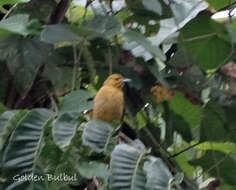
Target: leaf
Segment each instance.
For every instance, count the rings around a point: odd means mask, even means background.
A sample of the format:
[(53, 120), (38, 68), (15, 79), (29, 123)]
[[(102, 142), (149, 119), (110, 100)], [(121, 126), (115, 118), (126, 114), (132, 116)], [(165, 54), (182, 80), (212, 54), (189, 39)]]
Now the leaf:
[(110, 170), (111, 174), (109, 183), (110, 189), (115, 190), (124, 189), (137, 190), (141, 190), (145, 189), (146, 179), (144, 171), (142, 169), (141, 162), (144, 155), (142, 152), (131, 146), (126, 144), (120, 144), (115, 147), (115, 148), (111, 155), (110, 168)]
[[(160, 45), (161, 43), (172, 43), (178, 40), (176, 40), (176, 39), (179, 33), (178, 31), (180, 27), (177, 25), (174, 18), (167, 18), (169, 19), (164, 19), (160, 20), (160, 28), (157, 35), (149, 38), (150, 40), (155, 41), (156, 46), (157, 45)], [(165, 41), (166, 39), (166, 42)]]
[(169, 184), (169, 182), (172, 177), (172, 175), (167, 167), (164, 163), (160, 158), (150, 157), (149, 156), (149, 160), (144, 163), (144, 170), (146, 171), (147, 175), (147, 180), (146, 184), (145, 189), (152, 190), (168, 190)]
[(84, 18), (83, 18), (85, 11), (87, 11), (86, 16), (85, 20), (86, 19), (89, 19), (93, 17), (93, 15), (94, 15), (92, 11), (87, 9), (83, 6), (78, 6), (73, 4), (75, 3), (71, 3), (69, 8), (66, 13), (66, 16), (69, 22), (77, 24), (79, 24), (83, 23)]
[(197, 63), (199, 65), (205, 70), (212, 69), (216, 69), (225, 64), (230, 57), (232, 52), (232, 45), (228, 41), (229, 37), (225, 28), (221, 25), (212, 21), (208, 15), (201, 15), (195, 19), (185, 26), (181, 32), (182, 38), (181, 46), (186, 52), (190, 54)]
[(108, 16), (96, 15), (92, 20), (86, 21), (88, 22), (84, 25), (89, 28), (87, 29), (92, 29), (95, 33), (99, 34), (104, 37), (110, 37), (119, 34), (121, 30), (121, 25), (118, 20), (115, 16)]
[(214, 141), (223, 142), (229, 140), (230, 140), (229, 135), (230, 132), (226, 130), (224, 126), (226, 121), (224, 110), (218, 105), (214, 102), (209, 102), (205, 108), (203, 114), (203, 119), (201, 124), (200, 135), (200, 141)]
[(195, 129), (199, 127), (201, 122), (202, 116), (202, 108), (196, 105), (191, 104), (188, 99), (185, 98), (183, 94), (177, 91), (175, 91), (174, 99), (171, 101), (170, 101), (169, 105), (172, 111), (174, 111), (176, 115), (182, 117), (187, 124), (193, 129)]
[(18, 34), (25, 36), (26, 35), (30, 34), (30, 33), (27, 28), (29, 25), (30, 24), (29, 19), (29, 15), (25, 14), (18, 14), (10, 17), (1, 21), (0, 22), (0, 30), (3, 30)]
[(75, 112), (80, 113), (86, 110), (91, 110), (93, 106), (93, 102), (88, 100), (92, 97), (92, 96), (90, 92), (85, 90), (76, 90), (78, 91), (74, 91), (66, 95), (60, 105), (60, 114), (62, 114), (68, 112)]
[(23, 110), (21, 111), (7, 111), (3, 113), (0, 117), (0, 150), (2, 149), (5, 143), (10, 135), (14, 130), (17, 126), (17, 123), (25, 117), (27, 113), (28, 112)]
[(162, 14), (162, 8), (160, 3), (159, 0), (151, 0), (145, 1), (147, 0), (142, 0), (143, 5), (146, 9), (151, 11), (160, 15)]
[(72, 112), (70, 113), (65, 113), (59, 116), (59, 117), (55, 122), (53, 126), (53, 139), (55, 143), (56, 144), (62, 149), (70, 145), (72, 139), (75, 135), (78, 124), (79, 123), (78, 118), (79, 117), (78, 113), (74, 113)]
[(25, 116), (24, 119), (18, 121), (17, 127), (13, 133), (10, 138), (9, 143), (3, 153), (2, 164), (2, 175), (8, 180), (4, 185), (4, 189), (25, 189), (32, 185), (33, 185), (33, 181), (28, 180), (24, 181), (13, 180), (13, 176), (31, 175), (30, 174), (34, 173), (37, 160), (37, 156), (40, 150), (40, 146), (42, 139), (43, 132), (43, 128), (54, 115), (51, 111), (44, 109), (34, 109)]
[(124, 48), (131, 51), (136, 57), (140, 56), (144, 57), (146, 61), (153, 57), (161, 59), (163, 62), (166, 58), (164, 54), (158, 46), (154, 45), (140, 33), (131, 30), (127, 30), (127, 31), (123, 33), (123, 35), (127, 41), (127, 42), (124, 46)]
[(0, 40), (0, 59), (6, 60), (8, 68), (14, 79), (18, 91), (23, 92), (27, 89), (31, 87), (32, 83), (33, 83), (39, 69), (44, 63), (51, 61), (52, 47), (47, 44), (41, 42), (36, 38), (32, 38), (32, 39), (13, 36), (2, 40)]
[[(236, 185), (235, 177), (236, 173), (236, 162), (234, 158), (229, 155), (223, 153), (218, 151), (209, 151), (211, 150), (207, 151), (206, 152), (201, 158), (192, 160), (190, 162), (191, 165), (195, 166), (199, 166), (199, 165), (203, 168), (203, 172), (205, 171), (209, 171), (209, 174), (212, 176), (217, 178), (218, 179), (223, 179), (223, 181), (227, 184), (232, 185)], [(211, 170), (208, 169), (211, 168)], [(211, 167), (214, 166), (216, 167)]]
[(104, 121), (100, 120), (91, 120), (85, 124), (85, 128), (84, 128), (82, 137), (83, 143), (83, 144), (88, 146), (97, 152), (106, 152), (111, 139), (111, 137), (113, 133), (113, 129), (110, 125), (110, 124)]
[(210, 5), (212, 7), (216, 9), (217, 10), (224, 8), (229, 5), (233, 4), (235, 1), (235, 0), (234, 1), (222, 0), (218, 1), (212, 0), (206, 0)]
[(184, 0), (186, 1), (179, 0), (175, 0), (171, 2), (170, 1), (170, 6), (173, 13), (175, 17), (175, 19), (179, 27), (181, 28), (187, 23), (198, 15), (198, 13), (202, 11), (208, 7), (208, 5), (205, 1), (193, 0)]
[(236, 154), (236, 144), (234, 143), (225, 142), (225, 143), (209, 142), (204, 142), (206, 143), (202, 143), (197, 146), (196, 149), (204, 151), (209, 150), (214, 150), (224, 152), (226, 154), (231, 154), (229, 153)]
[(13, 5), (17, 3), (26, 3), (31, 1), (29, 0), (1, 0), (0, 5), (0, 6), (7, 5)]
[(47, 25), (41, 33), (40, 37), (42, 41), (48, 43), (52, 44), (56, 44), (64, 42), (68, 42), (74, 44), (72, 43), (77, 43), (81, 41), (81, 39), (78, 35), (71, 31), (69, 27), (66, 25), (60, 24), (56, 24), (58, 25)]
[(0, 115), (4, 112), (6, 108), (5, 107), (0, 101)]
[(87, 162), (84, 161), (78, 165), (78, 168), (80, 175), (88, 179), (91, 179), (96, 176), (97, 177), (102, 179), (107, 180), (108, 176), (109, 176), (109, 172), (108, 165), (105, 164), (100, 162), (95, 161)]

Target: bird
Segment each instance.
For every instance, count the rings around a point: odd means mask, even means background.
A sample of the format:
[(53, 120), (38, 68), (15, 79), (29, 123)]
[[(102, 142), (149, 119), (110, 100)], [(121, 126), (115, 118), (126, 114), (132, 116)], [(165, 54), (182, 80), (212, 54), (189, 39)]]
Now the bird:
[(131, 80), (132, 79), (124, 78), (122, 75), (118, 74), (112, 74), (105, 80), (102, 87), (100, 88), (95, 97), (94, 102), (92, 115), (92, 119), (95, 120), (97, 119), (105, 121), (109, 123), (111, 123), (114, 121), (121, 121), (123, 116), (124, 110), (124, 94), (122, 89), (124, 85), (125, 82), (130, 82)]

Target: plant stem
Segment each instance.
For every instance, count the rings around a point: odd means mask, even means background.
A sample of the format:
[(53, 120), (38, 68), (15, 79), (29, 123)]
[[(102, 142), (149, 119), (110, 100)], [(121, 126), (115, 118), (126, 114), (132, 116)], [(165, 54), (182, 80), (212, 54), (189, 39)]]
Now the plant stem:
[(11, 12), (17, 7), (18, 3), (17, 3), (13, 5), (7, 12), (2, 19), (2, 20), (6, 19)]
[(169, 157), (167, 158), (169, 159), (175, 157), (176, 157), (181, 154), (191, 149), (200, 144), (202, 143), (200, 142), (197, 143), (192, 145), (184, 149), (177, 153), (172, 155)]

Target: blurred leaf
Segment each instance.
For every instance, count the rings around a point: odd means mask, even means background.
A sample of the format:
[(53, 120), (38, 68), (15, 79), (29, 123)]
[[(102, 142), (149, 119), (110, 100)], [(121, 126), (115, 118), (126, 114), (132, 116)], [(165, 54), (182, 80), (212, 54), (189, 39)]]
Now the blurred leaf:
[(78, 169), (81, 175), (86, 178), (89, 179), (91, 179), (96, 176), (97, 177), (102, 179), (107, 180), (108, 176), (109, 176), (109, 172), (108, 165), (106, 165), (106, 164), (94, 161), (86, 162), (84, 161), (78, 165)]
[[(168, 114), (170, 114), (170, 118), (172, 121), (174, 130), (178, 132), (182, 137), (185, 141), (189, 142), (193, 140), (193, 137), (198, 136), (193, 132), (195, 132), (194, 129), (192, 133), (191, 126), (181, 115), (175, 113), (175, 112), (172, 111)], [(167, 128), (169, 127), (168, 125)]]
[(137, 190), (141, 190), (145, 189), (146, 177), (141, 165), (143, 156), (144, 156), (142, 152), (131, 146), (126, 144), (120, 144), (115, 147), (115, 148), (111, 155), (110, 168), (110, 170), (111, 174), (109, 183), (110, 189), (114, 190), (123, 189)]
[(0, 5), (0, 6), (7, 5), (13, 5), (17, 3), (26, 3), (31, 1), (29, 0), (1, 0)]
[(80, 113), (86, 110), (91, 110), (93, 106), (93, 102), (88, 100), (92, 97), (92, 96), (90, 92), (85, 90), (76, 90), (78, 91), (74, 91), (66, 95), (63, 99), (63, 100), (60, 105), (60, 114), (62, 114), (66, 112), (75, 112)]
[(0, 115), (4, 112), (6, 108), (5, 107), (0, 101)]
[(119, 34), (121, 30), (121, 25), (118, 20), (115, 16), (108, 16), (96, 15), (93, 19), (86, 22), (85, 25), (88, 29), (90, 29), (96, 33), (101, 35), (103, 37), (110, 37)]
[(214, 0), (206, 0), (210, 5), (212, 7), (216, 9), (217, 10), (221, 9), (225, 7), (234, 3), (236, 1), (234, 0), (230, 1), (226, 0), (222, 0), (218, 1)]
[(47, 25), (41, 33), (41, 35), (40, 37), (42, 41), (47, 43), (56, 44), (60, 43), (65, 42), (73, 44), (73, 43), (77, 43), (82, 40), (81, 39), (80, 37), (70, 30), (68, 26), (62, 24), (59, 24), (55, 25)]
[[(183, 153), (184, 154), (179, 154), (176, 158), (175, 156), (175, 160), (181, 168), (182, 170), (185, 174), (185, 175), (189, 177), (190, 179), (194, 177), (195, 168), (191, 165), (188, 163), (189, 159), (187, 155)], [(177, 151), (181, 151), (180, 149)]]
[(52, 53), (51, 46), (48, 45), (39, 41), (38, 38), (25, 38), (13, 36), (8, 38), (0, 40), (0, 59), (6, 60), (8, 68), (13, 77), (18, 91), (19, 89), (21, 93), (27, 89), (31, 87), (32, 83), (33, 83), (39, 69), (44, 63), (51, 61), (50, 57)]
[(40, 146), (42, 139), (43, 132), (43, 128), (54, 115), (51, 111), (44, 109), (35, 109), (28, 113), (22, 120), (18, 120), (17, 127), (10, 137), (9, 143), (3, 153), (2, 164), (2, 175), (7, 178), (7, 182), (3, 185), (5, 189), (23, 189), (28, 188), (33, 185), (34, 182), (29, 180), (19, 182), (12, 177), (20, 175), (29, 175), (34, 173), (38, 154), (40, 150)]
[(112, 139), (113, 129), (110, 124), (104, 121), (100, 120), (89, 120), (85, 125), (85, 127), (83, 131), (83, 137), (82, 135), (83, 144), (88, 146), (97, 152), (106, 152), (109, 144)]
[(78, 117), (79, 117), (78, 113), (76, 111), (75, 113), (71, 112), (69, 113), (65, 113), (59, 116), (55, 122), (53, 128), (53, 139), (56, 144), (62, 149), (70, 145), (71, 142), (73, 137), (75, 136), (76, 130), (79, 123)]
[(197, 128), (199, 127), (201, 122), (202, 116), (202, 108), (199, 106), (191, 104), (189, 100), (186, 98), (185, 98), (183, 94), (177, 91), (175, 91), (174, 99), (171, 101), (170, 101), (169, 105), (171, 109), (172, 110), (179, 116), (183, 118), (184, 120), (192, 129)]
[(160, 15), (162, 14), (162, 8), (160, 3), (159, 0), (151, 0), (145, 1), (147, 0), (142, 0), (143, 5), (146, 9), (151, 11)]
[(7, 111), (3, 113), (0, 117), (0, 150), (2, 149), (4, 145), (8, 138), (17, 126), (17, 123), (25, 117), (27, 113), (27, 111), (25, 111), (21, 110), (23, 111)]
[(145, 187), (145, 189), (150, 190), (168, 190), (169, 188), (169, 182), (172, 177), (172, 175), (169, 170), (167, 166), (165, 164), (160, 158), (150, 157), (149, 156), (149, 160), (144, 163), (144, 170), (146, 171), (147, 175), (147, 181)]
[[(214, 177), (222, 179), (226, 184), (232, 185), (236, 185), (235, 177), (236, 173), (236, 162), (234, 158), (229, 155), (223, 153), (218, 151), (209, 151), (211, 150), (207, 151), (206, 152), (201, 158), (192, 160), (190, 162), (191, 165), (196, 166), (200, 165), (203, 169), (203, 171), (207, 171), (209, 170), (209, 174)], [(210, 167), (211, 169), (210, 171), (209, 169)]]
[(206, 70), (209, 69), (217, 69), (228, 61), (232, 53), (232, 46), (229, 41), (229, 37), (225, 28), (221, 25), (212, 21), (208, 15), (201, 15), (192, 21), (184, 27), (181, 33), (182, 42), (181, 47), (194, 58), (201, 67)]
[(205, 108), (203, 114), (203, 118), (201, 123), (200, 140), (203, 141), (219, 141), (223, 142), (229, 140), (229, 132), (225, 129), (224, 124), (225, 126), (225, 114), (223, 109), (218, 105), (214, 102), (209, 102)]
[(125, 49), (130, 50), (134, 56), (139, 57), (139, 56), (144, 57), (145, 60), (148, 60), (152, 58), (152, 56), (156, 58), (158, 58), (164, 61), (166, 58), (164, 54), (161, 49), (157, 46), (152, 44), (149, 40), (145, 38), (145, 36), (138, 32), (130, 30), (127, 30), (127, 31), (123, 33), (123, 35), (127, 41), (127, 42), (124, 46)]
[(28, 29), (29, 23), (30, 25), (29, 19), (29, 15), (25, 14), (18, 14), (10, 17), (1, 21), (0, 22), (0, 30), (3, 30), (18, 34), (25, 36), (26, 35), (30, 34), (29, 30)]
[(160, 20), (160, 28), (157, 35), (154, 36), (149, 38), (150, 40), (155, 41), (156, 46), (157, 45), (160, 45), (162, 42), (167, 43), (172, 43), (177, 41), (177, 38), (179, 33), (177, 31), (179, 30), (179, 26), (176, 23), (175, 19), (173, 18), (167, 18), (169, 19), (164, 19)]
[(236, 144), (227, 142), (223, 143), (211, 142), (204, 142), (206, 143), (202, 143), (197, 146), (196, 149), (207, 151), (205, 150), (214, 150), (224, 152), (226, 154), (233, 153), (231, 154), (236, 154)]
[(184, 0), (186, 1), (179, 0), (175, 0), (172, 2), (170, 2), (170, 6), (173, 13), (175, 17), (175, 19), (179, 27), (181, 28), (188, 22), (197, 16), (198, 13), (202, 11), (208, 7), (208, 5), (205, 1), (193, 0)]
[(73, 4), (75, 3), (71, 3), (69, 8), (66, 13), (66, 16), (69, 22), (73, 23), (78, 24), (82, 23), (84, 20), (83, 15), (84, 17), (85, 11), (87, 11), (86, 16), (85, 20), (86, 19), (88, 19), (92, 18), (93, 14), (93, 12), (91, 10), (87, 9), (83, 6), (77, 6)]

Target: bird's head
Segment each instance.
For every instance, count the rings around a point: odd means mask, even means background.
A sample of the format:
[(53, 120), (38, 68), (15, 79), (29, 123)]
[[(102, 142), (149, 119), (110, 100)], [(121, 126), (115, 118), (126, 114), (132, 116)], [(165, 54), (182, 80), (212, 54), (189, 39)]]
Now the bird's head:
[(113, 74), (111, 75), (104, 81), (103, 85), (106, 86), (104, 85), (109, 85), (115, 87), (119, 89), (122, 89), (123, 85), (124, 87), (124, 82), (128, 82), (132, 80), (123, 77), (122, 75), (118, 74)]

